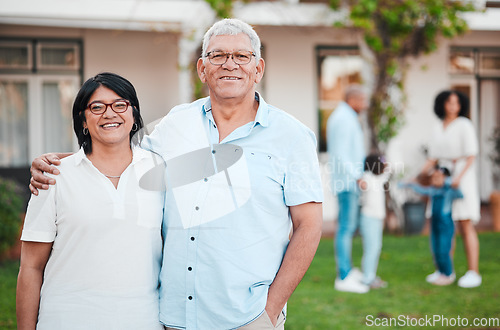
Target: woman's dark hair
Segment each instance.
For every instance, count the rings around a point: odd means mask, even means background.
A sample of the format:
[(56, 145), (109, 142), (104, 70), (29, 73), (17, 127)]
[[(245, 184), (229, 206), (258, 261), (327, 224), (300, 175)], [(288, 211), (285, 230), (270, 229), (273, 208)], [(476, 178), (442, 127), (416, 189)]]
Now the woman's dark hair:
[(447, 90), (438, 94), (435, 99), (434, 106), (434, 112), (441, 120), (445, 118), (445, 104), (451, 95), (453, 94), (457, 95), (459, 101), (460, 107), (460, 111), (458, 115), (464, 117), (468, 117), (469, 113), (469, 100), (467, 96), (461, 92), (454, 90)]
[[(126, 79), (114, 73), (105, 72), (100, 73), (86, 81), (82, 86), (75, 99), (72, 112), (73, 116), (73, 125), (75, 133), (77, 137), (79, 146), (83, 148), (86, 155), (92, 153), (92, 143), (90, 134), (83, 134), (83, 124), (86, 120), (85, 115), (85, 111), (88, 105), (90, 98), (99, 87), (103, 86), (113, 91), (119, 96), (129, 101), (132, 108), (134, 121), (136, 125), (130, 133), (130, 140), (137, 133), (142, 134), (143, 121), (141, 117), (139, 103), (134, 86)], [(138, 140), (140, 141), (140, 136)]]
[(379, 175), (383, 173), (385, 168), (385, 161), (383, 156), (379, 154), (375, 153), (368, 155), (365, 160), (364, 169), (365, 172), (371, 172), (376, 175)]

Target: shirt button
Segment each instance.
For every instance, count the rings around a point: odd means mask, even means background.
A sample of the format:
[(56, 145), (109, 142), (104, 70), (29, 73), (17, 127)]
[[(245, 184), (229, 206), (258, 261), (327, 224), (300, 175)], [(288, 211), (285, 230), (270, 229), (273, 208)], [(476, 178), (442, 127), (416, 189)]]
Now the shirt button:
[(197, 206), (196, 205), (195, 210), (199, 210), (199, 207)]
[(192, 237), (190, 238), (192, 242), (193, 241), (195, 240), (195, 237)]
[(208, 178), (204, 178), (204, 182), (207, 182), (208, 180)]
[(188, 296), (188, 299), (191, 300), (194, 298), (192, 296)]
[(188, 271), (192, 271), (192, 267), (188, 267)]
[(216, 152), (216, 150), (212, 150), (212, 154), (215, 154)]

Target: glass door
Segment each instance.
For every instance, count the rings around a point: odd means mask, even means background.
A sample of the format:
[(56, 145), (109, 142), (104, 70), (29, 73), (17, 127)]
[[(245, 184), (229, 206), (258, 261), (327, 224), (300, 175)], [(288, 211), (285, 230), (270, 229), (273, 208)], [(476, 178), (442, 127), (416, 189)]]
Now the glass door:
[(495, 189), (493, 177), (494, 170), (492, 162), (490, 158), (493, 148), (493, 143), (491, 139), (495, 127), (500, 127), (500, 79), (484, 79), (480, 81), (480, 118), (479, 122), (480, 128), (479, 135), (480, 147), (479, 168), (482, 175), (480, 178), (480, 195), (482, 200), (489, 200), (491, 192)]
[(29, 137), (28, 124), (28, 81), (23, 79), (2, 79), (0, 82), (0, 167), (18, 167), (25, 166), (28, 162), (28, 141)]

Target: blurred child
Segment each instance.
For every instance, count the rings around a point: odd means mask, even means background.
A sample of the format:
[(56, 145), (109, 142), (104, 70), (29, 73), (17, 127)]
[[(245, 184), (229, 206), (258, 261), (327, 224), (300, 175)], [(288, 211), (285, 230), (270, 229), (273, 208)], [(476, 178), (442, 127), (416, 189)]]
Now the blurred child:
[(451, 187), (451, 181), (450, 172), (447, 168), (436, 166), (430, 177), (430, 186), (424, 186), (419, 184), (411, 183), (405, 185), (412, 188), (418, 193), (425, 195), (430, 196), (432, 205), (431, 228), (431, 247), (435, 264), (437, 269), (434, 273), (427, 276), (426, 281), (432, 284), (443, 286), (452, 284), (455, 280), (451, 255), (452, 242), (455, 229), (451, 214), (453, 201), (458, 198), (464, 197), (460, 190)]
[(385, 185), (388, 180), (389, 176), (384, 158), (378, 154), (371, 154), (366, 157), (364, 168), (364, 173), (360, 181), (361, 195), (361, 205), (360, 230), (363, 241), (363, 250), (362, 267), (363, 275), (362, 282), (374, 289), (388, 286), (387, 283), (376, 276), (382, 246), (383, 230), (386, 213), (385, 192), (386, 194)]

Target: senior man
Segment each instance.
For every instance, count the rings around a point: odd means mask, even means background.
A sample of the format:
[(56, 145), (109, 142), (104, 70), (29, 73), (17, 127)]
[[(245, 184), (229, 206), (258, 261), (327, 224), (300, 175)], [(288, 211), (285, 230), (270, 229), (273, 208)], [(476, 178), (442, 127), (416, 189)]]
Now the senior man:
[[(296, 119), (281, 110), (267, 104), (254, 87), (262, 80), (265, 65), (260, 53), (260, 39), (251, 26), (237, 19), (224, 19), (214, 24), (204, 36), (202, 54), (196, 65), (199, 77), (208, 87), (209, 97), (174, 107), (142, 142), (142, 147), (160, 154), (167, 163), (167, 182), (163, 232), (164, 242), (163, 263), (160, 278), (160, 321), (169, 329), (265, 329), (284, 328), (286, 303), (308, 268), (314, 256), (321, 235), (322, 215), (322, 193), (314, 134)], [(50, 182), (39, 171), (53, 171), (47, 162), (57, 164), (54, 155), (45, 155), (33, 162), (32, 192)]]
[(362, 274), (358, 269), (352, 267), (351, 252), (353, 235), (359, 226), (360, 196), (360, 190), (358, 183), (362, 176), (366, 154), (364, 143), (364, 135), (358, 117), (367, 107), (366, 94), (362, 86), (354, 84), (348, 87), (345, 93), (345, 103), (341, 101), (327, 121), (327, 143), (331, 172), (331, 190), (338, 200), (338, 223), (335, 240), (335, 253), (337, 268), (337, 275), (334, 286), (336, 290), (341, 291), (360, 293), (365, 293), (369, 291), (369, 287), (361, 282)]

